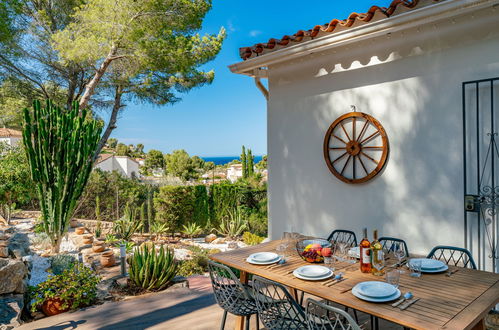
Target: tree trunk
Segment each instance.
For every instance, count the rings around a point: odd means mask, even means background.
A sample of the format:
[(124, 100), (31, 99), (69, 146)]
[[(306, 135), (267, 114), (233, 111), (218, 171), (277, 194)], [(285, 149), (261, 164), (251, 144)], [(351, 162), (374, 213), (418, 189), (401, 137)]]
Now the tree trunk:
[(54, 241), (52, 243), (51, 253), (54, 254), (58, 254), (60, 250), (60, 246), (62, 241), (62, 236), (60, 236)]
[(117, 48), (116, 46), (112, 46), (111, 50), (95, 73), (94, 77), (91, 80), (86, 86), (84, 94), (83, 94), (79, 104), (81, 110), (87, 107), (90, 99), (94, 93), (96, 87), (106, 72), (108, 67), (115, 58)]
[(123, 86), (117, 86), (115, 90), (115, 97), (114, 104), (110, 118), (103, 135), (100, 140), (94, 155), (93, 160), (95, 162), (99, 156), (100, 153), (107, 141), (112, 132), (116, 127), (117, 117), (121, 108), (122, 108), (121, 100), (123, 93)]

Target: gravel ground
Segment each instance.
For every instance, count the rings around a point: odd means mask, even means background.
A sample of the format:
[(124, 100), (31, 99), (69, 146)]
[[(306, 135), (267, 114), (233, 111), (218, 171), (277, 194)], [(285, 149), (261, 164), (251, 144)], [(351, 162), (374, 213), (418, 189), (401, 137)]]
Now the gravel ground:
[(28, 284), (32, 286), (34, 286), (46, 280), (49, 274), (46, 270), (50, 267), (50, 263), (49, 258), (43, 257), (38, 256), (40, 255), (34, 254), (32, 256), (32, 265), (31, 275)]

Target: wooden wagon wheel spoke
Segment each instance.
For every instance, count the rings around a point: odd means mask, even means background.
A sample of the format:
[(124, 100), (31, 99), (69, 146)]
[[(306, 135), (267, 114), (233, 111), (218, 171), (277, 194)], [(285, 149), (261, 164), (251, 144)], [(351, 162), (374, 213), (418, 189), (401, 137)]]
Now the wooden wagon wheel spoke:
[(376, 160), (368, 155), (361, 151), (362, 156), (363, 155), (376, 164), (379, 164), (379, 161)]
[[(368, 181), (381, 172), (387, 160), (388, 154), (388, 140), (385, 130), (378, 121), (369, 115), (359, 112), (354, 111), (341, 116), (332, 123), (326, 134), (323, 147), (325, 160), (330, 171), (339, 179), (347, 183), (362, 183)], [(370, 146), (364, 145), (379, 137), (381, 142)], [(344, 144), (344, 146), (330, 146), (334, 141), (332, 140), (337, 140)], [(367, 166), (364, 157), (374, 164), (374, 168), (371, 166)], [(357, 124), (360, 119), (364, 121), (360, 130), (358, 129)], [(339, 137), (337, 131), (342, 131), (345, 136)], [(372, 132), (369, 136), (365, 137), (371, 129)], [(375, 153), (367, 154), (366, 151), (371, 151)], [(358, 163), (363, 170), (358, 170)], [(339, 161), (346, 158), (344, 163)], [(339, 152), (340, 150), (341, 155), (337, 156)]]

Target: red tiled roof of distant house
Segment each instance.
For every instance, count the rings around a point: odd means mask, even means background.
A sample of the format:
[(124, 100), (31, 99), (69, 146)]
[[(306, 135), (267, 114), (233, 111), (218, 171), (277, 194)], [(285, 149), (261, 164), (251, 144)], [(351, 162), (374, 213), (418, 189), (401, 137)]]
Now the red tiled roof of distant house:
[(22, 137), (22, 132), (17, 130), (5, 128), (0, 128), (0, 137)]
[[(352, 13), (345, 20), (333, 19), (328, 23), (321, 25), (317, 25), (308, 30), (300, 30), (292, 35), (285, 35), (279, 39), (271, 38), (265, 43), (258, 43), (252, 46), (240, 48), (240, 57), (244, 60), (246, 60), (271, 52), (319, 37), (339, 32), (351, 28), (357, 27), (364, 24), (389, 18), (405, 11), (411, 10), (417, 7), (422, 7), (426, 1), (414, 0), (393, 0), (389, 7), (372, 6), (367, 13)], [(434, 0), (431, 2), (436, 2), (440, 0)]]
[(100, 154), (96, 161), (96, 164), (100, 163), (114, 156), (114, 154), (110, 153), (108, 154)]

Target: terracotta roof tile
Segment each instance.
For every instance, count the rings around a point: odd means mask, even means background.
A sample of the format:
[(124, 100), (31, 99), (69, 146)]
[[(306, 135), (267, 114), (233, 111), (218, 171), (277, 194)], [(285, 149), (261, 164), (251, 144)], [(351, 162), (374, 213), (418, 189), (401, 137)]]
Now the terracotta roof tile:
[(114, 154), (110, 153), (106, 154), (100, 154), (95, 163), (97, 164), (102, 162), (114, 156)]
[[(279, 39), (271, 38), (265, 43), (259, 43), (249, 47), (244, 47), (240, 48), (240, 57), (245, 60), (289, 46), (302, 42), (333, 33), (336, 33), (341, 31), (368, 23), (385, 19), (398, 14), (403, 11), (411, 10), (416, 7), (421, 7), (420, 4), (428, 1), (414, 0), (393, 0), (388, 7), (373, 6), (365, 13), (352, 13), (345, 20), (333, 19), (328, 23), (321, 25), (317, 25), (308, 30), (300, 30), (292, 35), (285, 35)], [(440, 0), (433, 0), (434, 3)]]
[(5, 128), (0, 128), (0, 137), (22, 137), (22, 132), (17, 130)]

